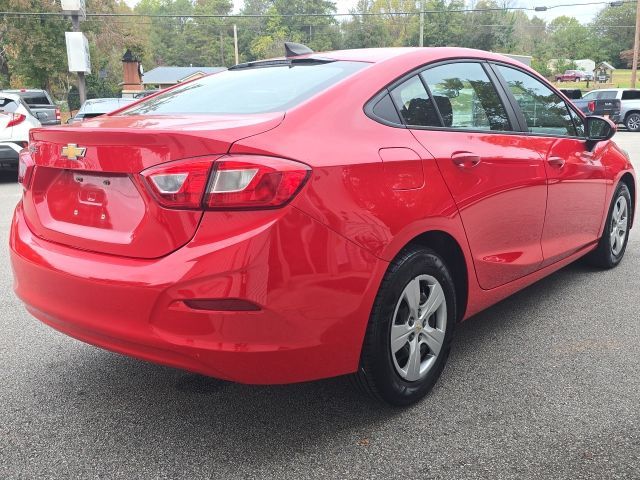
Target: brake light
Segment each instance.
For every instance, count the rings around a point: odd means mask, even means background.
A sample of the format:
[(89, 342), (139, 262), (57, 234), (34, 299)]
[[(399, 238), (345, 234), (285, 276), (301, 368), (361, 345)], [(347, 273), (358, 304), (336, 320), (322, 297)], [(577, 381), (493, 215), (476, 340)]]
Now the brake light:
[(212, 165), (212, 158), (201, 159), (173, 162), (146, 170), (142, 174), (158, 202), (165, 207), (174, 208), (197, 209), (201, 208), (202, 200)]
[(206, 208), (217, 209), (240, 208), (244, 209), (261, 208), (275, 208), (285, 204), (291, 200), (303, 185), (310, 173), (310, 168), (298, 162), (272, 157), (247, 155), (225, 157), (215, 163), (205, 201)]
[(595, 101), (591, 100), (593, 101), (589, 101), (587, 105), (588, 110), (592, 113), (595, 111)]
[(13, 113), (9, 114), (9, 120), (6, 128), (15, 126), (23, 122), (26, 118), (26, 116), (22, 114), (16, 113)]
[(168, 208), (217, 210), (224, 209), (248, 209), (271, 208), (282, 206), (291, 200), (303, 185), (310, 173), (310, 168), (302, 163), (279, 158), (253, 155), (230, 155), (218, 160), (203, 157), (195, 159), (173, 162), (148, 169), (141, 174), (152, 194), (161, 205)]
[(56, 120), (59, 121), (61, 120), (61, 112), (60, 108), (56, 108), (55, 111)]
[(22, 185), (25, 190), (28, 189), (31, 179), (35, 164), (28, 149), (24, 148), (19, 154), (18, 171), (18, 182)]

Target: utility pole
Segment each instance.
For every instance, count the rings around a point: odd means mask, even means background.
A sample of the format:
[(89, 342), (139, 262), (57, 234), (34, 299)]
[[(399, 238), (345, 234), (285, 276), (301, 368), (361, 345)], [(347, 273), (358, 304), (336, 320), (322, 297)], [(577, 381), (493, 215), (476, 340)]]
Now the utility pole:
[(419, 46), (422, 47), (424, 46), (424, 0), (420, 0), (420, 8), (419, 25), (420, 23), (419, 32)]
[(237, 26), (235, 23), (233, 26), (234, 42), (235, 62), (236, 66), (239, 62), (238, 43), (237, 30)]
[[(86, 89), (85, 72), (77, 72), (78, 78), (78, 88), (80, 104), (81, 106), (86, 100)], [(72, 24), (74, 32), (80, 32), (80, 20), (79, 13), (81, 12), (75, 11), (71, 16)]]
[(636, 85), (638, 62), (638, 58), (640, 46), (640, 0), (637, 4), (636, 15), (635, 34), (634, 41), (633, 56), (631, 78), (631, 83), (630, 87), (634, 89)]

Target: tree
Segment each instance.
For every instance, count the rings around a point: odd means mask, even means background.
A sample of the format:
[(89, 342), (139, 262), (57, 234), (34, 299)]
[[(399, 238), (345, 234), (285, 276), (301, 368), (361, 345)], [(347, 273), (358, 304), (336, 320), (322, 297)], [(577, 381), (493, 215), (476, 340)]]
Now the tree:
[(597, 62), (602, 61), (606, 61), (610, 63), (615, 67), (622, 68), (626, 66), (624, 61), (620, 57), (620, 53), (626, 50), (633, 48), (633, 44), (635, 27), (636, 3), (625, 3), (621, 6), (617, 7), (605, 7), (596, 15), (593, 21), (590, 25), (591, 34), (595, 40), (595, 47), (593, 50), (593, 59)]
[(555, 58), (562, 59), (577, 59), (588, 58), (593, 52), (593, 41), (591, 33), (587, 27), (580, 24), (575, 18), (566, 16), (560, 16), (551, 21), (548, 27), (548, 41), (550, 45), (549, 53)]

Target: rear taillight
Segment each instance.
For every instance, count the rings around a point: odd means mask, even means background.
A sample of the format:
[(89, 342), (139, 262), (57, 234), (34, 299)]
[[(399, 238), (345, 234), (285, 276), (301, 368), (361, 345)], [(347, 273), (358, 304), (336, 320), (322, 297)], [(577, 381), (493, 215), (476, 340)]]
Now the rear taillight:
[(163, 206), (169, 208), (218, 210), (225, 209), (247, 209), (276, 208), (289, 202), (301, 188), (309, 175), (311, 168), (298, 162), (272, 157), (252, 155), (230, 155), (215, 161), (209, 158), (201, 158), (183, 161), (173, 162), (146, 170), (141, 174), (158, 202)]
[(588, 110), (592, 113), (595, 111), (595, 101), (589, 101), (587, 105)]
[(23, 122), (26, 118), (26, 116), (22, 114), (16, 113), (13, 113), (9, 114), (9, 121), (7, 125), (7, 127), (12, 127), (17, 125)]
[(210, 209), (241, 208), (272, 208), (281, 206), (290, 201), (303, 185), (310, 172), (310, 168), (304, 164), (279, 158), (259, 156), (229, 156), (216, 162), (209, 184), (205, 201), (206, 207)]
[(213, 161), (205, 158), (201, 159), (173, 162), (146, 170), (142, 174), (157, 200), (162, 206), (172, 208), (197, 209), (201, 208), (204, 193)]
[(56, 120), (59, 121), (61, 120), (61, 112), (60, 108), (56, 108), (55, 111)]
[(18, 182), (22, 185), (25, 190), (28, 189), (31, 179), (35, 164), (28, 149), (24, 149), (19, 153), (18, 172)]

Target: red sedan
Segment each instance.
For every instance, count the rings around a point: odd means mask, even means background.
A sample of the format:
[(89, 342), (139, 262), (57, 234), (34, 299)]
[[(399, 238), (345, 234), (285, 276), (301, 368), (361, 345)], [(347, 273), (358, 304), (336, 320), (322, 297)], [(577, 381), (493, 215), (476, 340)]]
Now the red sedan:
[(425, 396), (442, 372), (457, 323), (583, 256), (600, 267), (613, 268), (622, 260), (633, 221), (636, 191), (634, 173), (627, 154), (610, 140), (616, 128), (609, 120), (584, 116), (540, 75), (507, 57), (475, 50), (448, 48), (351, 50), (317, 54), (292, 46), (289, 58), (252, 62), (163, 91), (112, 114), (75, 125), (32, 130), (30, 147), (21, 154), (20, 179), (25, 191), (13, 218), (10, 241), (15, 290), (33, 316), (70, 336), (116, 352), (228, 380), (256, 384), (288, 383), (351, 374), (372, 394), (392, 404), (405, 406)]

